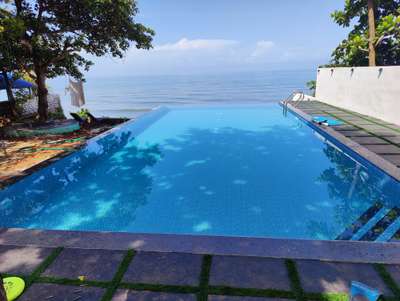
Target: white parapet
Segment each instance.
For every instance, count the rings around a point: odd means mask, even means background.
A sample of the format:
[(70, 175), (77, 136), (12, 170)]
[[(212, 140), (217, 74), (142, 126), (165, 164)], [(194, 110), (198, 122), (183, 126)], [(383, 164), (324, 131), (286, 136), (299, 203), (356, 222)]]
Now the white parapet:
[(329, 104), (347, 109), (384, 120), (395, 124), (400, 125), (400, 66), (392, 66), (388, 67), (376, 67), (332, 68), (318, 68), (316, 92), (316, 98), (319, 100)]

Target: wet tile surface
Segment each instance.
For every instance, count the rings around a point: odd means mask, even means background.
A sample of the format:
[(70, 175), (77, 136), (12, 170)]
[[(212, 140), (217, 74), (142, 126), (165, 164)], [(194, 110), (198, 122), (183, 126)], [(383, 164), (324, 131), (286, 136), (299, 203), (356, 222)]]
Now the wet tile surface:
[(48, 300), (53, 301), (82, 301), (100, 301), (102, 297), (105, 292), (105, 289), (94, 287), (82, 287), (52, 284), (33, 284), (17, 301), (44, 301)]
[(45, 276), (57, 277), (62, 278), (76, 279), (80, 276), (85, 276), (87, 280), (110, 281), (116, 272), (122, 260), (125, 253), (122, 251), (96, 250), (72, 249), (64, 249), (56, 259), (43, 274)]
[(349, 293), (349, 286), (351, 281), (358, 281), (370, 286), (378, 289), (386, 295), (391, 297), (392, 293), (385, 285), (372, 265), (366, 264), (336, 263), (316, 261), (297, 261), (297, 265), (300, 278), (304, 291), (308, 292), (323, 293)]
[(4, 273), (22, 275), (27, 275), (32, 273), (51, 253), (53, 249), (49, 248), (28, 247), (10, 246), (6, 246), (0, 245), (0, 272)]
[(179, 285), (184, 285), (197, 286), (199, 283), (199, 279), (201, 271), (202, 257), (201, 255), (170, 253), (163, 253), (141, 252), (136, 254), (133, 260), (123, 278), (123, 282), (156, 284)]
[(139, 291), (125, 290), (118, 290), (112, 299), (112, 301), (196, 301), (196, 296), (191, 294), (178, 294), (158, 292)]
[(210, 278), (210, 285), (219, 286), (226, 286), (244, 288), (276, 289), (285, 290), (290, 290), (290, 284), (284, 261), (280, 259), (272, 259), (264, 258), (246, 257), (224, 256), (213, 256)]

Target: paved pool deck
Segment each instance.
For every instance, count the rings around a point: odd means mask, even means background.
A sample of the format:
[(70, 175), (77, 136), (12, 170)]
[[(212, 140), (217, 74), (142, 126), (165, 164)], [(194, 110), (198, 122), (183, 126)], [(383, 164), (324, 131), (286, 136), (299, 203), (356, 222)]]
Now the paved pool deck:
[(108, 300), (119, 301), (251, 301), (326, 300), (347, 300), (350, 281), (357, 280), (379, 289), (385, 296), (385, 300), (400, 300), (400, 265), (392, 264), (375, 264), (260, 257), (218, 255), (168, 252), (152, 252), (129, 250), (103, 250), (99, 249), (51, 248), (24, 246), (0, 245), (0, 271), (3, 276), (19, 276), (25, 279), (27, 287), (24, 293), (18, 300), (23, 301), (40, 300), (63, 301), (67, 300), (104, 301)]

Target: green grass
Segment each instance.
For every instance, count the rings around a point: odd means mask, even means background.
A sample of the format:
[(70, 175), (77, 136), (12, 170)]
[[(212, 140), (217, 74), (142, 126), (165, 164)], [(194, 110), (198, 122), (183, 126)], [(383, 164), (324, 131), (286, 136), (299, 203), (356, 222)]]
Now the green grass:
[(108, 287), (106, 292), (101, 300), (104, 301), (108, 301), (112, 299), (112, 297), (117, 289), (123, 277), (135, 255), (135, 251), (133, 250), (128, 250), (119, 267), (111, 282)]
[(55, 277), (38, 277), (35, 281), (35, 283), (46, 283), (57, 284), (75, 286), (89, 286), (96, 287), (107, 288), (110, 286), (110, 282), (100, 281), (84, 280), (82, 281), (78, 279), (59, 278)]
[(64, 249), (61, 247), (57, 247), (59, 248), (54, 249), (50, 255), (32, 272), (32, 274), (25, 279), (25, 285), (27, 289), (44, 271), (54, 262), (54, 261), (62, 251)]
[(281, 298), (292, 298), (292, 299), (296, 297), (295, 293), (289, 291), (285, 291), (270, 289), (243, 288), (237, 288), (226, 286), (209, 286), (208, 291), (209, 294), (216, 295), (242, 296), (260, 297)]
[(395, 143), (386, 138), (372, 132), (358, 125), (344, 119), (332, 113), (330, 113), (323, 111), (325, 114), (329, 114), (331, 116), (348, 124), (353, 126), (358, 129), (364, 131), (370, 135), (374, 137), (378, 138), (390, 144), (400, 148), (400, 144)]
[(302, 288), (300, 278), (297, 269), (296, 264), (293, 260), (289, 259), (285, 259), (285, 264), (288, 272), (289, 280), (290, 278), (291, 288), (294, 293), (295, 293), (297, 301), (305, 301), (306, 299), (304, 295), (304, 292)]
[(400, 289), (399, 287), (391, 276), (389, 272), (388, 272), (383, 264), (374, 264), (374, 267), (377, 272), (380, 276), (387, 286), (392, 292), (395, 297), (395, 299), (400, 300)]
[(200, 301), (207, 301), (208, 290), (210, 273), (212, 262), (212, 256), (210, 255), (205, 255), (203, 256), (202, 267), (199, 281), (200, 285), (200, 291), (199, 291), (197, 300)]

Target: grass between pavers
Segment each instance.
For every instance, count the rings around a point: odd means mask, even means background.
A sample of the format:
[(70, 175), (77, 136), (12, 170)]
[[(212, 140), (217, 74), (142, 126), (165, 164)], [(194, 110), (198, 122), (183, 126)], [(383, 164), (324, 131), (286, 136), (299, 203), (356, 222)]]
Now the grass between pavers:
[(372, 132), (356, 124), (346, 120), (340, 117), (335, 114), (331, 113), (326, 113), (333, 117), (346, 123), (353, 126), (358, 129), (364, 131), (370, 135), (374, 137), (378, 138), (392, 145), (400, 148), (400, 144), (392, 142), (392, 141), (386, 138)]
[(374, 267), (377, 272), (386, 285), (392, 292), (396, 300), (400, 300), (400, 289), (399, 287), (394, 280), (383, 264), (374, 264)]
[(238, 288), (226, 286), (209, 286), (208, 291), (208, 295), (217, 295), (238, 296), (261, 297), (278, 298), (282, 298), (293, 299), (297, 298), (295, 292), (270, 289), (245, 288)]
[(210, 255), (204, 255), (203, 258), (201, 272), (199, 282), (199, 290), (197, 298), (198, 301), (207, 301), (210, 274), (212, 262), (212, 256)]
[(33, 282), (35, 282), (36, 279), (40, 277), (40, 276), (55, 260), (62, 251), (64, 247), (59, 247), (55, 249), (54, 249), (50, 255), (25, 279), (25, 288), (29, 288)]
[(114, 294), (118, 288), (124, 275), (128, 268), (136, 253), (134, 250), (128, 250), (122, 261), (119, 266), (117, 271), (108, 287), (106, 292), (102, 298), (101, 301), (107, 301), (111, 300)]
[(366, 116), (356, 112), (353, 112), (349, 110), (331, 105), (328, 105), (338, 110), (349, 114), (353, 116), (357, 117), (375, 124), (386, 128), (400, 133), (400, 129), (391, 125), (390, 123), (384, 123), (377, 121), (379, 120), (374, 120), (374, 119), (368, 116)]
[(295, 293), (297, 301), (304, 301), (306, 300), (303, 289), (301, 285), (300, 277), (297, 269), (296, 262), (291, 259), (287, 259), (286, 258), (285, 263), (290, 281), (291, 288), (294, 293)]

